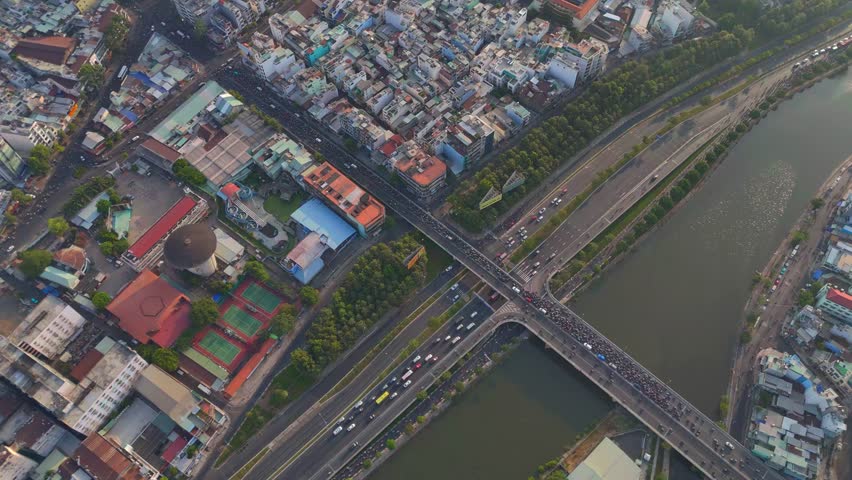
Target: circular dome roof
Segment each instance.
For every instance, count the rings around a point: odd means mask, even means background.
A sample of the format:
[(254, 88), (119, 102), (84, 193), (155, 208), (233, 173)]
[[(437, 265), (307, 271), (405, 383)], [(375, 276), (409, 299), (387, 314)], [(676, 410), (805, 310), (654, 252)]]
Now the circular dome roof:
[(214, 254), (217, 243), (216, 236), (210, 227), (205, 224), (198, 223), (183, 226), (174, 231), (168, 238), (164, 245), (164, 254), (167, 261), (176, 268), (193, 268), (205, 262)]

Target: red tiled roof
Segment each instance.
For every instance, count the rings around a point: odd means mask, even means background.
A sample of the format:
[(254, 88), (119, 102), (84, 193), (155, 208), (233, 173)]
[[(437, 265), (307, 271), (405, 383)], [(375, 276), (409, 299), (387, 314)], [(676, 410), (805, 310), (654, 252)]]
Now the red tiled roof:
[(241, 387), (248, 378), (260, 364), (274, 344), (274, 340), (268, 338), (256, 353), (249, 359), (232, 379), (225, 388), (223, 392), (226, 398), (231, 398)]
[(149, 138), (140, 145), (160, 157), (172, 163), (174, 163), (180, 156), (179, 152), (153, 138)]
[(141, 343), (153, 342), (162, 347), (170, 347), (185, 329), (190, 326), (190, 299), (149, 270), (144, 270), (107, 306), (107, 310), (119, 319), (119, 326)]
[(166, 449), (161, 456), (166, 462), (171, 463), (172, 461), (177, 455), (187, 444), (188, 440), (182, 436), (179, 435)]
[(834, 289), (830, 289), (826, 295), (826, 299), (845, 308), (852, 310), (852, 296), (843, 292), (839, 290)]
[(21, 39), (13, 50), (13, 53), (23, 57), (30, 58), (57, 65), (64, 65), (76, 46), (76, 41), (73, 37), (53, 36)]
[(228, 198), (231, 198), (240, 191), (240, 187), (233, 183), (229, 183), (220, 188), (220, 192)]
[(197, 202), (189, 196), (185, 196), (176, 203), (126, 251), (137, 258), (141, 258), (155, 245), (185, 216), (197, 205)]
[(58, 262), (68, 266), (76, 270), (80, 270), (85, 266), (86, 258), (85, 250), (79, 247), (73, 245), (58, 251), (54, 254), (53, 258)]
[(86, 353), (80, 361), (73, 368), (70, 373), (71, 378), (80, 383), (96, 364), (103, 358), (103, 354), (97, 350), (93, 349)]
[(72, 455), (73, 459), (96, 480), (143, 480), (144, 478), (137, 466), (119, 449), (99, 434), (95, 433), (86, 438)]
[(549, 0), (549, 2), (556, 5), (561, 9), (570, 11), (578, 19), (583, 20), (597, 5), (599, 0), (587, 0), (579, 5), (566, 0)]

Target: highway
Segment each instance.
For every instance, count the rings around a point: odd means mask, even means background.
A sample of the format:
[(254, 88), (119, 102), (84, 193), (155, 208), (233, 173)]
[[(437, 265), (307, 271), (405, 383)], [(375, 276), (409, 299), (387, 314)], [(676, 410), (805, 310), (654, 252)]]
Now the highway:
[[(632, 396), (638, 393), (643, 396), (646, 405), (637, 417), (655, 430), (670, 430), (677, 436), (684, 427), (680, 424), (688, 415), (703, 419), (702, 427), (707, 429), (705, 437), (723, 438), (732, 444), (735, 456), (740, 459), (748, 456), (748, 450), (738, 443), (660, 380), (566, 307), (549, 298), (541, 298), (531, 292), (522, 291), (521, 286), (504, 270), (467, 242), (458, 234), (389, 183), (368, 165), (342, 148), (326, 129), (309, 122), (287, 102), (278, 101), (274, 94), (251, 82), (244, 76), (236, 77), (226, 74), (219, 77), (223, 84), (240, 92), (246, 99), (280, 120), (290, 135), (323, 156), (383, 202), (388, 207), (429, 237), (473, 273), (528, 315), (538, 317), (537, 321), (554, 331), (563, 330), (563, 337), (589, 346), (594, 354), (605, 356), (617, 370), (614, 376), (626, 385), (634, 385), (629, 389), (614, 389), (609, 393), (620, 403), (633, 403)], [(701, 438), (694, 435), (684, 440), (681, 452), (706, 474), (711, 475), (711, 466), (702, 467), (700, 463), (725, 465), (729, 472), (726, 476), (711, 478), (751, 479), (752, 475), (729, 461), (720, 451), (705, 451)], [(299, 478), (288, 475), (287, 467), (288, 457), (278, 450), (283, 446), (275, 444), (267, 458), (272, 458), (286, 467), (272, 478)], [(766, 478), (781, 478), (771, 471)]]
[[(641, 186), (645, 192), (652, 186), (653, 177), (663, 178), (691, 153), (694, 149), (714, 134), (697, 136), (699, 132), (719, 131), (720, 120), (726, 119), (733, 121), (753, 107), (756, 101), (775, 85), (789, 76), (791, 63), (808, 57), (812, 46), (808, 44), (786, 53), (781, 64), (773, 63), (770, 71), (754, 69), (764, 74), (761, 78), (744, 90), (685, 121), (658, 139), (655, 134), (666, 125), (669, 118), (700, 105), (698, 97), (645, 119), (584, 159), (567, 177), (525, 213), (517, 218), (517, 223), (511, 227), (496, 241), (485, 247), (490, 255), (510, 253), (521, 245), (524, 235), (531, 236), (550, 220), (554, 213), (568, 204), (574, 196), (583, 191), (599, 173), (615, 164), (646, 136), (653, 142), (586, 200), (583, 206), (570, 215), (548, 238), (539, 248), (546, 260), (555, 252), (557, 262), (548, 266), (551, 271), (568, 261), (603, 229), (593, 227), (593, 221), (600, 219), (608, 225), (604, 218), (616, 218), (642, 195), (640, 191), (632, 200), (623, 197), (631, 188)], [(544, 263), (543, 259), (527, 257), (515, 266), (518, 279), (525, 283), (532, 281), (530, 290), (539, 291), (543, 286), (545, 274), (538, 268), (531, 266), (536, 262)], [(742, 76), (709, 90), (708, 95), (719, 95), (743, 81)], [(533, 278), (532, 272), (537, 270), (540, 279)], [(584, 240), (577, 236), (587, 234), (590, 238)], [(560, 205), (554, 205), (554, 199), (559, 199)], [(541, 215), (542, 221), (533, 220)]]
[[(500, 243), (492, 243), (488, 252), (510, 252), (522, 243), (523, 235), (532, 235), (576, 194), (583, 190), (600, 171), (613, 164), (647, 136), (652, 139), (652, 143), (599, 188), (552, 233), (536, 250), (515, 265), (513, 275), (531, 291), (544, 291), (547, 280), (655, 185), (657, 180), (664, 178), (701, 145), (752, 109), (769, 90), (789, 76), (791, 68), (786, 64), (771, 71), (742, 91), (683, 122), (659, 138), (654, 137), (655, 133), (665, 126), (669, 113), (676, 114), (686, 109), (679, 107), (670, 112), (647, 119), (594, 154), (571, 175), (547, 197), (537, 204), (500, 238)], [(802, 51), (784, 57), (792, 61), (802, 60)], [(560, 199), (560, 205), (554, 205), (553, 199)], [(540, 215), (543, 221), (532, 220)]]

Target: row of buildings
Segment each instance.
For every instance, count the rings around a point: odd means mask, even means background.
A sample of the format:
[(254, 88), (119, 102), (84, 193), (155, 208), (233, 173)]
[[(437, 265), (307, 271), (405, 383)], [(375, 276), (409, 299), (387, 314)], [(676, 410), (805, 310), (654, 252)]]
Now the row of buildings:
[(80, 93), (79, 71), (87, 64), (104, 65), (109, 61), (110, 53), (106, 43), (106, 33), (116, 16), (126, 17), (126, 12), (113, 1), (105, 0), (35, 2), (14, 0), (0, 2), (0, 183), (20, 187), (28, 174), (26, 162), (33, 147), (37, 145), (54, 146), (77, 113)]
[(746, 438), (753, 454), (787, 477), (799, 480), (811, 480), (822, 477), (822, 463), (824, 450), (844, 435), (846, 428), (846, 410), (835, 388), (818, 376), (795, 354), (783, 353), (770, 348), (758, 353), (759, 372), (754, 392), (750, 426)]
[[(150, 365), (122, 340), (103, 334), (98, 326), (58, 298), (47, 295), (28, 315), (8, 337), (0, 337), (0, 372), (15, 392), (3, 386), (0, 436), (7, 436), (6, 426), (9, 422), (21, 424), (34, 423), (47, 435), (33, 445), (5, 442), (4, 451), (0, 453), (0, 477), (7, 479), (36, 478), (31, 476), (46, 461), (53, 475), (65, 470), (71, 475), (81, 469), (90, 476), (44, 476), (39, 478), (151, 478), (170, 469), (189, 475), (198, 458), (195, 453), (209, 443), (226, 421), (226, 415), (212, 403), (156, 366)], [(82, 442), (67, 434), (69, 430), (87, 438)], [(29, 399), (20, 398), (16, 391)]]
[(204, 31), (207, 39), (218, 48), (226, 48), (234, 43), (238, 35), (250, 25), (255, 24), (268, 9), (266, 0), (172, 0), (182, 21), (188, 25), (193, 30)]
[(530, 108), (541, 109), (562, 93), (603, 73), (609, 47), (594, 38), (572, 43), (568, 31), (538, 17), (529, 21), (527, 9), (447, 1), (424, 4), (406, 0), (379, 4), (363, 1), (341, 1), (269, 16), (270, 36), (255, 33), (250, 40), (239, 45), (244, 63), (282, 96), (296, 103), (333, 132), (348, 136), (378, 164), (396, 172), (414, 194), (428, 202), (444, 184), (448, 169), (458, 174), (530, 121)]

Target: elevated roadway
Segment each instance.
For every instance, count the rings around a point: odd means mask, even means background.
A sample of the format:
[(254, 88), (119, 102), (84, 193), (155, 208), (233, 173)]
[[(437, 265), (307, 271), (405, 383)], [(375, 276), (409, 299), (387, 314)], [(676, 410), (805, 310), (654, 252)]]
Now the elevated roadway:
[[(550, 298), (541, 298), (530, 292), (524, 292), (512, 277), (454, 231), (393, 186), (370, 166), (340, 146), (337, 138), (330, 136), (324, 128), (304, 119), (289, 103), (282, 102), (262, 87), (256, 88), (244, 75), (237, 80), (231, 77), (222, 78), (228, 87), (234, 88), (267, 113), (278, 118), (290, 135), (321, 154), (400, 216), (427, 236), (509, 301), (523, 314), (528, 325), (533, 325), (543, 332), (567, 346), (576, 347), (578, 343), (595, 356), (600, 355), (607, 360), (598, 368), (610, 368), (609, 377), (613, 385), (606, 390), (621, 404), (643, 404), (633, 413), (654, 431), (666, 432), (664, 438), (675, 438), (675, 446), (699, 469), (701, 464), (725, 466), (729, 471), (710, 478), (759, 479), (738, 463), (750, 459), (747, 449), (730, 436), (662, 381), (568, 308)], [(725, 440), (732, 445), (731, 452), (707, 448), (705, 442), (708, 437)], [(703, 432), (692, 434), (689, 429), (691, 418), (698, 420)], [(777, 472), (765, 471), (765, 478), (781, 479)], [(591, 370), (581, 370), (594, 381), (598, 383)], [(737, 464), (729, 458), (732, 452)]]

